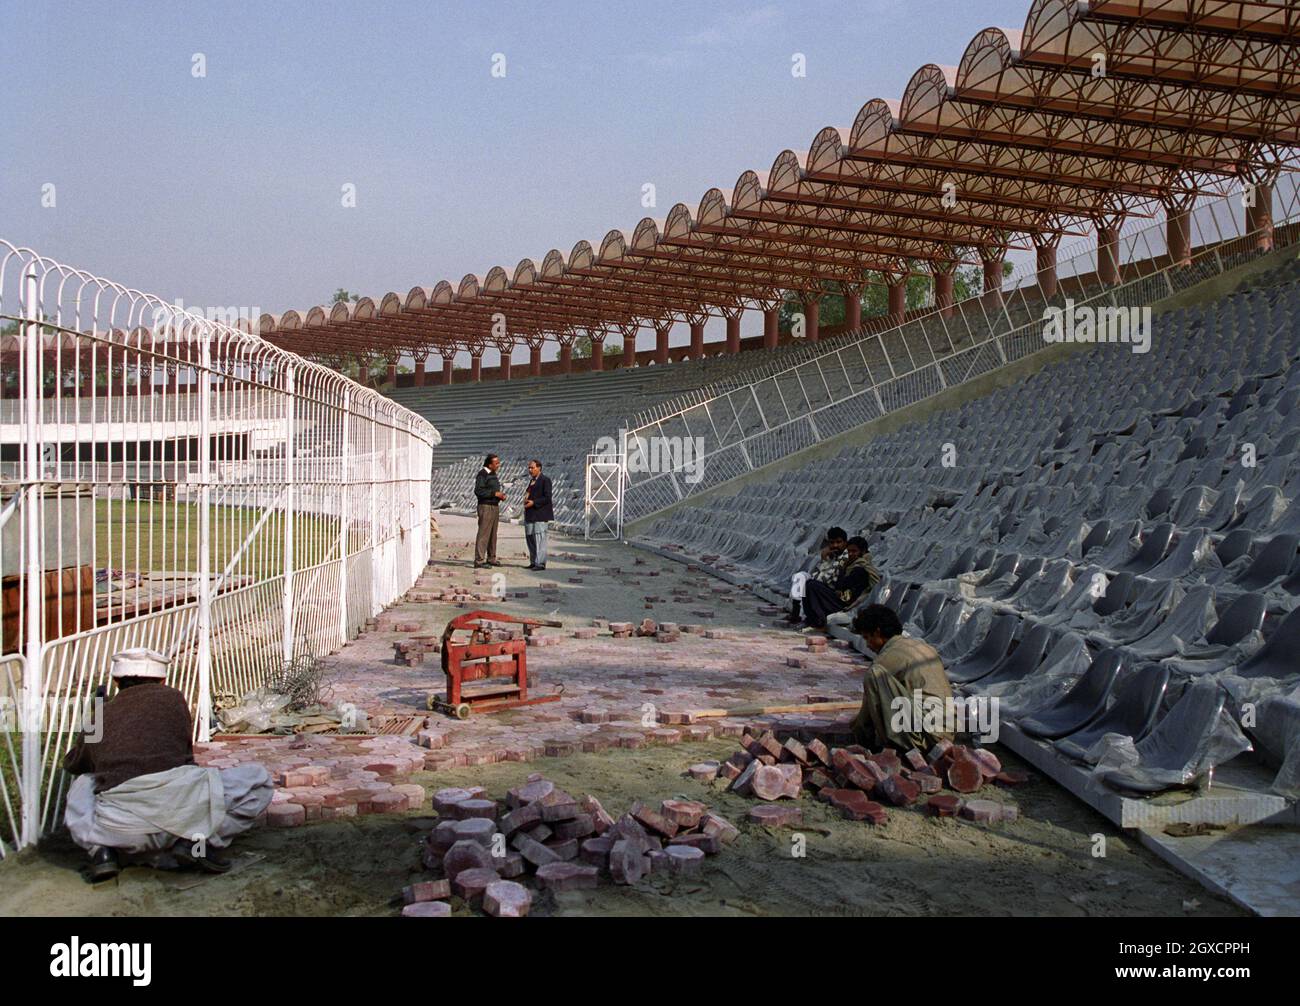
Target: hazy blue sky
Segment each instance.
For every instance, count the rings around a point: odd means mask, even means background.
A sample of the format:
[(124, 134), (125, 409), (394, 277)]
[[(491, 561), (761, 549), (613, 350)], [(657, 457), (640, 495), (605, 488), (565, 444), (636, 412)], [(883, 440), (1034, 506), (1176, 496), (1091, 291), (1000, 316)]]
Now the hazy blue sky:
[[(644, 214), (662, 218), (676, 201), (694, 207), (709, 186), (730, 187), (745, 168), (765, 173), (782, 148), (803, 150), (821, 126), (848, 126), (866, 99), (897, 96), (923, 63), (956, 64), (969, 38), (988, 25), (1021, 28), (1029, 0), (825, 0), (815, 3), (338, 3), (34, 3), (0, 0), (0, 60), (6, 80), (0, 123), (0, 236), (131, 285), (194, 305), (241, 305), (276, 311), (326, 302), (338, 286), (370, 295), (485, 271), (588, 239), (596, 244), (611, 226), (630, 231)], [(649, 181), (657, 188), (657, 209), (641, 208), (641, 187)], [(356, 185), (357, 207), (341, 207), (343, 183)], [(791, 57), (806, 55), (807, 77), (792, 77)], [(494, 53), (506, 56), (505, 78), (490, 75)], [(192, 76), (193, 54), (206, 56), (206, 78)], [(55, 184), (56, 207), (40, 205), (45, 184)], [(746, 335), (762, 320), (746, 317)]]

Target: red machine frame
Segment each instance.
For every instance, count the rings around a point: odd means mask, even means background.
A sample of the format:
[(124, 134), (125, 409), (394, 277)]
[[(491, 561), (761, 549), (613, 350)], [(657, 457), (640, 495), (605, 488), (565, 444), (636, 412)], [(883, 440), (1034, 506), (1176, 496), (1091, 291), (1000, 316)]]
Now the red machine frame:
[[(557, 701), (561, 694), (529, 695), (526, 660), (527, 638), (537, 626), (562, 627), (561, 623), (484, 610), (463, 613), (449, 621), (441, 637), (441, 665), (447, 679), (446, 694), (429, 694), (428, 709), (446, 712), (460, 719), (468, 718), (471, 710), (488, 712), (528, 705)], [(524, 625), (525, 638), (489, 642), (488, 633), (493, 626), (483, 623), (506, 623)], [(510, 683), (499, 687), (467, 690), (463, 686), (472, 681), (486, 681), (494, 678), (509, 679)], [(456, 631), (470, 631), (469, 640), (457, 642), (454, 637)]]

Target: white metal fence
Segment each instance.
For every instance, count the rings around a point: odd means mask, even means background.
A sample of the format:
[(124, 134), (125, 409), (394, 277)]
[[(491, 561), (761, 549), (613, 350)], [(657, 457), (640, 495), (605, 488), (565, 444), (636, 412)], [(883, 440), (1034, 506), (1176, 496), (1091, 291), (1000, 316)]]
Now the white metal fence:
[(370, 617), (410, 588), (429, 557), (431, 451), (441, 437), (428, 422), (384, 397), (262, 339), (0, 241), (0, 576), (4, 585), (0, 634), (0, 854), (33, 841), (58, 822), (66, 778), (59, 767), (89, 698), (106, 679), (109, 656), (125, 647), (148, 646), (173, 656), (170, 681), (190, 699), (198, 739), (207, 737), (213, 696), (245, 694), (281, 663), (301, 654), (323, 655), (340, 647)]
[[(1205, 202), (1189, 214), (1191, 261), (1173, 265), (1166, 260), (1165, 221), (1134, 226), (1120, 236), (1117, 259), (1124, 272), (1120, 285), (1102, 287), (1096, 275), (1097, 248), (1087, 248), (1057, 265), (1058, 291), (1045, 298), (1033, 268), (1011, 275), (998, 293), (973, 296), (947, 312), (936, 309), (901, 326), (864, 335), (850, 335), (810, 351), (810, 358), (737, 387), (640, 417), (624, 432), (626, 449), (620, 512), (612, 518), (619, 528), (718, 485), (1024, 357), (1044, 347), (1044, 310), (1070, 300), (1108, 306), (1147, 306), (1261, 254), (1260, 234), (1246, 234), (1240, 194)], [(700, 439), (706, 444), (700, 478), (684, 479), (682, 470), (647, 464), (637, 454), (647, 444)], [(1276, 245), (1295, 243), (1300, 212), (1300, 189), (1293, 174), (1282, 174), (1274, 191), (1270, 235)]]

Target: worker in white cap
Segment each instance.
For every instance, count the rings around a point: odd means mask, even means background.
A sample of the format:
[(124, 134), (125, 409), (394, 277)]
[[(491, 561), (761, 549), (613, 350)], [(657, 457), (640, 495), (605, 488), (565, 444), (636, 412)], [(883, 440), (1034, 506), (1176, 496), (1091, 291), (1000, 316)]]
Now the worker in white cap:
[(73, 840), (91, 855), (90, 879), (103, 880), (116, 875), (124, 859), (163, 868), (189, 864), (217, 874), (229, 870), (229, 862), (216, 851), (227, 847), (232, 837), (248, 829), (271, 802), (273, 788), (269, 774), (261, 764), (247, 764), (222, 770), (194, 764), (191, 719), (185, 696), (165, 683), (169, 658), (142, 647), (114, 654), (110, 670), (117, 692), (96, 711), (94, 729), (82, 728), (64, 762), (64, 768), (77, 777), (69, 787), (65, 819)]

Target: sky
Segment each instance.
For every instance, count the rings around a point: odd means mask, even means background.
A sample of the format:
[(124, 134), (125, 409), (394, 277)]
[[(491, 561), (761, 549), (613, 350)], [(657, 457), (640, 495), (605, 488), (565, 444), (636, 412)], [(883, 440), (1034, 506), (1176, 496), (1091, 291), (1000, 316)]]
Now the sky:
[[(662, 219), (677, 201), (694, 209), (710, 186), (729, 190), (743, 170), (766, 174), (782, 149), (804, 150), (821, 127), (848, 127), (869, 98), (899, 98), (912, 74), (925, 63), (956, 65), (971, 37), (987, 26), (1022, 28), (1029, 0), (876, 0), (764, 3), (606, 2), (206, 3), (171, 2), (39, 3), (0, 0), (0, 61), (9, 85), (0, 101), (0, 238), (188, 306), (231, 306), (274, 313), (328, 302), (338, 287), (373, 296), (504, 267), (600, 238), (615, 226), (629, 234), (644, 215)], [(762, 318), (748, 312), (742, 334), (760, 332)], [(645, 185), (654, 185), (655, 208), (642, 206)], [(803, 54), (806, 76), (792, 74), (794, 54)], [(355, 206), (344, 206), (344, 186), (353, 186)], [(721, 338), (720, 319), (706, 338)]]

